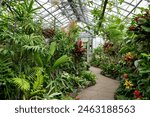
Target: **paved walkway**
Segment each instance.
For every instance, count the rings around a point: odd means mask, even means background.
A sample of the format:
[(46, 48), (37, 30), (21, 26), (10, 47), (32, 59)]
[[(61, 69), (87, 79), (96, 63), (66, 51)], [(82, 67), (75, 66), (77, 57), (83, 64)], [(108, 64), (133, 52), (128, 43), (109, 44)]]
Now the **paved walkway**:
[(98, 68), (92, 67), (91, 66), (90, 71), (92, 71), (92, 73), (96, 74), (97, 80), (95, 85), (82, 90), (79, 94), (80, 100), (114, 100), (114, 94), (119, 85), (119, 81), (114, 80), (106, 77), (100, 74), (100, 71), (102, 71)]

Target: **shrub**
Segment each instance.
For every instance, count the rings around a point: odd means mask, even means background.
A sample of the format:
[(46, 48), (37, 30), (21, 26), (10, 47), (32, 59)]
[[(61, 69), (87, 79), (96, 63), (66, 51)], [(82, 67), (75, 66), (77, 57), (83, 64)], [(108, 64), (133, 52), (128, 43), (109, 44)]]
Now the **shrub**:
[(96, 84), (96, 75), (92, 73), (89, 71), (82, 71), (81, 74), (82, 78), (88, 80), (86, 81), (90, 81), (90, 84), (88, 85), (92, 85)]

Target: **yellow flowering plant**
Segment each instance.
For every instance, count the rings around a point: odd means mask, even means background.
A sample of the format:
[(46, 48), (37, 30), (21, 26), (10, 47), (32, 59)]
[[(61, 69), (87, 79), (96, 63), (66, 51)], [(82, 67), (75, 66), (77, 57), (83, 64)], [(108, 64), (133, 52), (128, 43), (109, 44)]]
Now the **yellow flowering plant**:
[(127, 79), (126, 78), (124, 85), (126, 89), (128, 89), (132, 88), (133, 85), (132, 82)]

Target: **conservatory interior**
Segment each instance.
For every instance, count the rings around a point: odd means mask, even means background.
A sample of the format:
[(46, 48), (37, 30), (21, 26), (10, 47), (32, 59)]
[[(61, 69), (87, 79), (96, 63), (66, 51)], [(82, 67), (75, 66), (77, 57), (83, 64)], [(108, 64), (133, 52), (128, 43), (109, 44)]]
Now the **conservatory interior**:
[(3, 100), (80, 100), (150, 100), (150, 0), (0, 0), (0, 99)]

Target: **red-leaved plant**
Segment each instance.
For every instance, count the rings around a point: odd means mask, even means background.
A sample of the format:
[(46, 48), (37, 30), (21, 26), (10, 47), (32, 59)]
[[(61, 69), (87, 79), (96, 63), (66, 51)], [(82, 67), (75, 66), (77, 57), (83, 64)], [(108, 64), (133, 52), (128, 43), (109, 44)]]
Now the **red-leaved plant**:
[(139, 90), (135, 90), (134, 93), (133, 93), (136, 99), (141, 99), (142, 98), (141, 93)]

